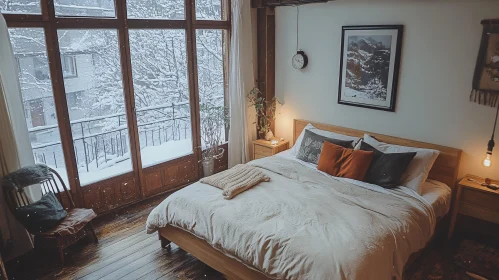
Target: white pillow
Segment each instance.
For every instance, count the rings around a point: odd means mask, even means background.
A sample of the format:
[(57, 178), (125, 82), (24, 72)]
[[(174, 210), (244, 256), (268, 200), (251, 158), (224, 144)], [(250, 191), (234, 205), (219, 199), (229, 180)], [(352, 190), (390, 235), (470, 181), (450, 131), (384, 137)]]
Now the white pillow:
[(355, 144), (353, 149), (356, 150), (360, 150), (360, 149), (363, 139), (361, 139), (356, 143)]
[(377, 140), (365, 133), (363, 141), (380, 151), (386, 153), (397, 153), (416, 152), (416, 156), (412, 160), (401, 178), (401, 184), (414, 190), (419, 194), (421, 194), (421, 189), (428, 176), (433, 165), (439, 154), (439, 151), (430, 149), (417, 148), (411, 147), (388, 144)]
[(332, 132), (324, 130), (319, 129), (309, 123), (302, 131), (301, 133), (294, 144), (294, 146), (290, 149), (290, 153), (296, 156), (297, 155), (301, 145), (304, 136), (305, 130), (308, 130), (325, 137), (348, 141), (354, 141), (353, 144), (354, 146), (360, 139), (361, 138), (349, 136)]

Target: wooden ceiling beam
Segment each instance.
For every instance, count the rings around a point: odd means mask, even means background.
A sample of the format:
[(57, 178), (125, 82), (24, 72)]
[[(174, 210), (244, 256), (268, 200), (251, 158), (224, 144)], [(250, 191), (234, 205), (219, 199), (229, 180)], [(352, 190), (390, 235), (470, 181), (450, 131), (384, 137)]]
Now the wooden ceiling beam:
[(251, 0), (251, 7), (254, 8), (264, 8), (265, 6), (265, 0)]
[[(258, 64), (257, 85), (262, 94), (262, 97), (265, 97), (267, 101), (271, 101), (275, 96), (275, 15), (274, 8), (265, 7), (267, 8), (257, 8), (257, 58)], [(275, 124), (271, 123), (271, 130), (275, 133)]]

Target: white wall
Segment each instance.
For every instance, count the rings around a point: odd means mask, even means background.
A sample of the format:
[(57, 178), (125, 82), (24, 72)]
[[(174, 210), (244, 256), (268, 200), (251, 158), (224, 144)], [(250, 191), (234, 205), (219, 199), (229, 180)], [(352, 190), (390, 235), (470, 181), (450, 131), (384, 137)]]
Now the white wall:
[[(464, 149), (459, 176), (470, 173), (499, 179), (499, 131), (496, 138), (497, 143), (491, 169), (480, 166), (491, 134), (496, 109), (469, 102), (473, 74), (482, 31), (481, 19), (499, 18), (499, 1), (363, 1), (339, 0), (334, 2), (300, 6), (300, 46), (309, 56), (309, 65), (304, 71), (295, 70), (291, 65), (291, 58), (296, 51), (296, 7), (280, 7), (276, 9), (276, 96), (284, 102), (276, 122), (276, 136), (292, 140), (292, 119), (299, 118), (375, 132)], [(401, 24), (405, 25), (396, 108), (394, 113), (337, 104), (337, 96), (342, 25), (368, 25), (372, 24)]]

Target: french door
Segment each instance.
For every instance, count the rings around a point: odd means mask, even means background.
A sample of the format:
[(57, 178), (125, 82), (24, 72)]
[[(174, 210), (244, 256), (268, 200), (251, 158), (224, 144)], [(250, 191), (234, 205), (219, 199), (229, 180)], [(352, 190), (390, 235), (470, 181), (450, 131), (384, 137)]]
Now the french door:
[(0, 8), (7, 22), (13, 48), (17, 61), (25, 113), (35, 161), (46, 164), (56, 169), (70, 187), (80, 205), (93, 208), (98, 212), (103, 212), (146, 197), (177, 188), (197, 179), (200, 173), (198, 164), (203, 144), (200, 123), (202, 105), (217, 106), (227, 105), (226, 90), (227, 46), (230, 28), (230, 6), (227, 0), (43, 0), (39, 3), (25, 0), (0, 0)]

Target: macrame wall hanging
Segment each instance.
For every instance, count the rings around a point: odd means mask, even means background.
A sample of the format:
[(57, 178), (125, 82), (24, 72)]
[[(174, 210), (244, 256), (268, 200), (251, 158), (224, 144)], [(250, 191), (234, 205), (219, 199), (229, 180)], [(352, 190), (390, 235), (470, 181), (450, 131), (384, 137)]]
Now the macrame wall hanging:
[(470, 96), (470, 100), (477, 103), (494, 107), (499, 105), (499, 19), (495, 19), (491, 20), (482, 20), (483, 29), (481, 42), (473, 79), (473, 88)]

